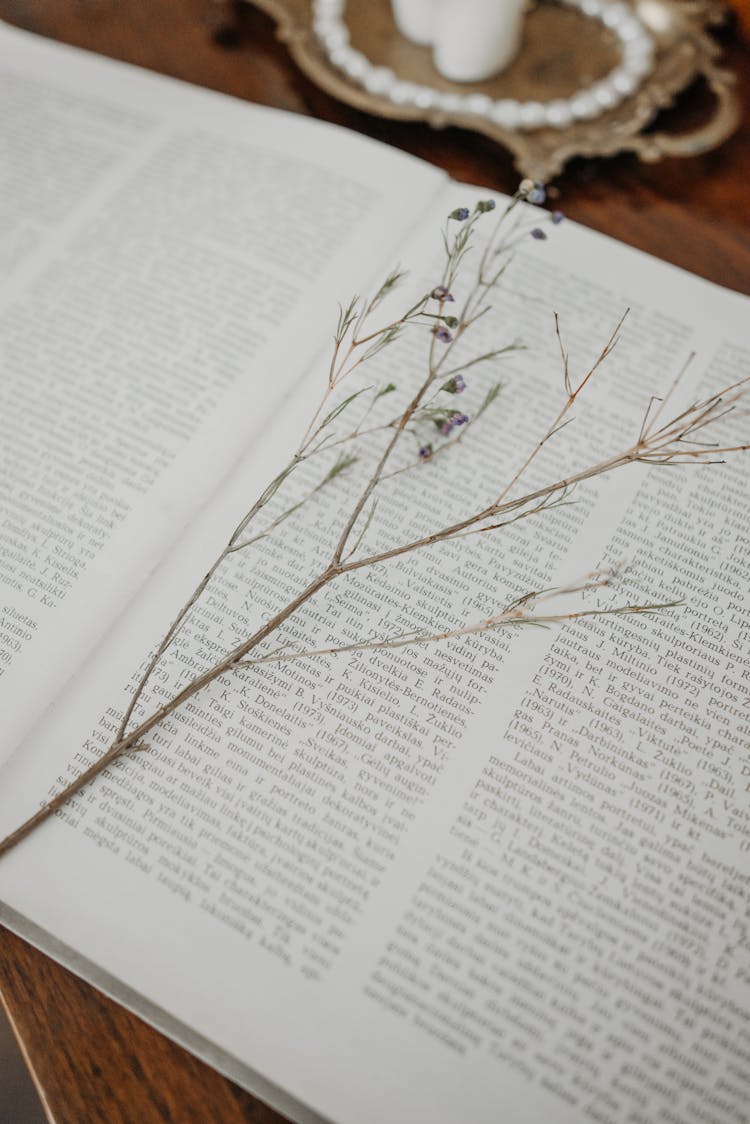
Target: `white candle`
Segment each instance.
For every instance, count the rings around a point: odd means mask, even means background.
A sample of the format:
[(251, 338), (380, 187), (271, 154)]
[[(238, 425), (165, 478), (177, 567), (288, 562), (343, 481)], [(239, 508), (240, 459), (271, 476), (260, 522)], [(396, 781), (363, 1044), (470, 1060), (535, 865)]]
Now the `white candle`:
[(505, 69), (516, 55), (520, 46), (526, 0), (437, 0), (437, 32), (435, 38), (435, 62), (438, 70), (446, 77), (458, 82), (481, 81)]
[(523, 19), (528, 0), (391, 0), (397, 24), (402, 34), (420, 44), (433, 44), (435, 65), (446, 78), (459, 82), (481, 81), (503, 70), (514, 58), (520, 47)]

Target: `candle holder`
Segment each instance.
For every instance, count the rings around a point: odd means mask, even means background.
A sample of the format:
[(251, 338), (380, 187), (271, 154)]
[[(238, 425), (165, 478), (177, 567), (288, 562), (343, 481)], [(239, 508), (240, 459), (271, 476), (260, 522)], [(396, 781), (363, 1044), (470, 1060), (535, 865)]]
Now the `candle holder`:
[[(611, 0), (542, 0), (526, 16), (521, 52), (501, 75), (475, 84), (454, 83), (441, 76), (433, 65), (431, 49), (406, 39), (398, 32), (388, 0), (251, 0), (278, 20), (278, 33), (303, 71), (328, 93), (361, 110), (394, 119), (424, 121), (437, 128), (454, 125), (485, 134), (512, 151), (519, 174), (548, 183), (573, 156), (605, 156), (630, 150), (649, 163), (667, 156), (693, 156), (716, 147), (734, 131), (741, 117), (732, 73), (717, 64), (718, 48), (708, 31), (725, 17), (725, 9), (709, 0), (641, 0), (633, 5)], [(680, 92), (702, 75), (715, 98), (711, 120), (687, 133), (643, 132), (660, 110), (673, 104)]]

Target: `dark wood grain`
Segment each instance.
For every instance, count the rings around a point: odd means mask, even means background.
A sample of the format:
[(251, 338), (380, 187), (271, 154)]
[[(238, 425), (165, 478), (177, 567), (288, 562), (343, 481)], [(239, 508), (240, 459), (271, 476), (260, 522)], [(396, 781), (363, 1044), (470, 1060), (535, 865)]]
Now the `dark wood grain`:
[(58, 1124), (214, 1124), (279, 1124), (286, 1120), (141, 1021), (6, 930), (0, 929), (0, 989), (50, 1118)]
[[(486, 140), (454, 129), (439, 133), (420, 125), (399, 124), (371, 118), (339, 104), (313, 86), (288, 60), (269, 19), (245, 4), (189, 0), (0, 0), (0, 18), (46, 35), (240, 97), (336, 122), (396, 145), (442, 167), (458, 179), (510, 191), (517, 181), (509, 157)], [(282, 1118), (11, 934), (0, 930), (0, 988), (53, 1120), (62, 1124), (155, 1124), (159, 1122), (210, 1124), (278, 1124)], [(671, 160), (648, 167), (630, 157), (573, 163), (556, 184), (560, 205), (570, 217), (719, 283), (750, 293), (750, 130), (747, 114), (742, 129), (718, 152), (690, 160)], [(721, 35), (726, 58), (738, 75), (745, 108), (750, 104), (750, 51), (739, 28), (750, 28), (750, 0), (738, 0), (739, 20)], [(702, 91), (696, 88), (667, 116), (670, 126), (680, 130), (695, 122), (706, 109)]]

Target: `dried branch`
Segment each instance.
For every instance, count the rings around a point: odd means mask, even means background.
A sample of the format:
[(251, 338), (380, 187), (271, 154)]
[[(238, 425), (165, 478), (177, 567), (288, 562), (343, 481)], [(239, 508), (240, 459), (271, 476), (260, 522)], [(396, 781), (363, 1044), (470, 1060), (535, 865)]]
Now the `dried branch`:
[(417, 644), (434, 643), (498, 629), (525, 626), (546, 626), (571, 622), (588, 617), (653, 613), (681, 606), (684, 602), (677, 600), (667, 602), (617, 606), (601, 609), (586, 609), (554, 614), (541, 614), (532, 612), (538, 605), (551, 599), (601, 589), (611, 585), (614, 574), (608, 569), (588, 575), (577, 582), (565, 587), (527, 594), (513, 602), (498, 614), (458, 628), (435, 632), (412, 632), (382, 639), (371, 639), (345, 645), (293, 652), (278, 650), (263, 657), (239, 661), (235, 666), (239, 669), (327, 656), (379, 650), (390, 650)]
[[(457, 378), (467, 367), (499, 355), (505, 348), (444, 370), (457, 342), (483, 313), (484, 301), (505, 271), (494, 263), (503, 249), (495, 240), (503, 224), (525, 194), (522, 190), (508, 205), (482, 255), (476, 277), (458, 318), (447, 313), (458, 271), (469, 250), (476, 221), (495, 206), (491, 202), (479, 203), (472, 214), (460, 207), (449, 220), (460, 225), (456, 234), (443, 231), (446, 259), (440, 284), (410, 307), (400, 319), (364, 335), (366, 319), (404, 275), (395, 270), (368, 303), (355, 298), (340, 310), (325, 392), (290, 463), (272, 481), (236, 527), (228, 543), (180, 611), (143, 672), (131, 696), (113, 742), (99, 758), (0, 843), (0, 855), (8, 851), (116, 760), (144, 748), (144, 737), (184, 703), (224, 675), (268, 663), (355, 651), (393, 648), (460, 637), (489, 629), (557, 624), (594, 616), (656, 612), (675, 607), (679, 602), (628, 605), (554, 613), (538, 612), (539, 606), (562, 595), (584, 595), (613, 581), (611, 572), (597, 572), (564, 589), (527, 593), (494, 616), (456, 628), (366, 640), (344, 646), (289, 653), (283, 647), (262, 658), (250, 655), (314, 597), (341, 576), (473, 534), (496, 532), (522, 519), (537, 516), (563, 505), (572, 486), (636, 462), (658, 466), (714, 462), (717, 457), (746, 450), (750, 445), (715, 445), (696, 441), (695, 435), (716, 426), (743, 395), (748, 380), (742, 380), (691, 406), (657, 429), (659, 419), (685, 372), (684, 367), (663, 400), (651, 397), (635, 444), (520, 496), (510, 497), (546, 443), (566, 427), (572, 406), (617, 345), (623, 317), (593, 364), (574, 387), (557, 317), (554, 325), (561, 353), (565, 400), (556, 417), (493, 502), (450, 525), (361, 558), (354, 557), (376, 515), (375, 492), (381, 482), (398, 473), (386, 471), (402, 437), (420, 417), (437, 391), (439, 378)], [(301, 464), (321, 451), (380, 430), (390, 436), (345, 519), (327, 565), (265, 623), (129, 730), (135, 711), (157, 667), (217, 571), (228, 557), (269, 534), (354, 462), (354, 457), (339, 458), (313, 489), (252, 538), (244, 538), (250, 524)], [(328, 441), (327, 429), (353, 402), (373, 388), (357, 391), (335, 404), (329, 396), (358, 367), (391, 342), (406, 323), (429, 332), (430, 338), (425, 370), (417, 390), (401, 414), (386, 424), (363, 429), (364, 419), (347, 436)], [(363, 527), (352, 547), (349, 541), (367, 507)], [(497, 395), (492, 389), (479, 409), (481, 414)], [(440, 446), (440, 450), (455, 447), (466, 432)], [(425, 312), (429, 301), (435, 301), (437, 313)]]

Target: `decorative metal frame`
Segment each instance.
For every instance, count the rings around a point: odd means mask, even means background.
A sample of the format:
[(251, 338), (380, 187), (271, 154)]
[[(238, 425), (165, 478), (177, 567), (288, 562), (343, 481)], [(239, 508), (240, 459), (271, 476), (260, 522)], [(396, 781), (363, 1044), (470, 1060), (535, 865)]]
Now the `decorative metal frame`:
[[(511, 151), (520, 174), (548, 183), (574, 156), (606, 156), (633, 150), (643, 161), (654, 162), (668, 156), (694, 156), (717, 147), (736, 129), (741, 116), (734, 75), (718, 64), (719, 49), (709, 30), (725, 18), (725, 9), (711, 0), (636, 0), (634, 7), (655, 45), (652, 70), (632, 96), (590, 120), (578, 120), (565, 128), (507, 129), (490, 118), (432, 107), (398, 104), (381, 94), (369, 92), (333, 64), (313, 28), (312, 0), (250, 0), (277, 20), (278, 35), (307, 76), (332, 96), (360, 110), (393, 119), (424, 121), (437, 128), (456, 126), (483, 133)], [(433, 67), (430, 51), (405, 40), (397, 31), (388, 0), (347, 0), (345, 16), (352, 44), (378, 67), (390, 67), (400, 79), (443, 92), (475, 92), (493, 99), (506, 98), (549, 100), (568, 97), (607, 74), (617, 60), (617, 40), (602, 24), (566, 7), (544, 0), (528, 14), (521, 53), (501, 76), (469, 87), (448, 82)], [(643, 132), (661, 109), (671, 106), (686, 87), (702, 75), (716, 100), (712, 117), (704, 124), (685, 133)]]

